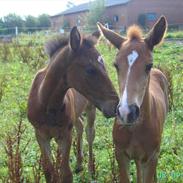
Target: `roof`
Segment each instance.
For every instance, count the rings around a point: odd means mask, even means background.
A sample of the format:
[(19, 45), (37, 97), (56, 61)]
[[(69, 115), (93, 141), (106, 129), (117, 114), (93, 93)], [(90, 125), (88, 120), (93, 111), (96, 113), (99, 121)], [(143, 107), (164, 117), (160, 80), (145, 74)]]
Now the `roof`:
[[(89, 3), (84, 3), (73, 7), (66, 10), (56, 15), (50, 17), (53, 17), (63, 15), (71, 14), (85, 11), (89, 11), (91, 4), (91, 2), (87, 2)], [(130, 0), (106, 0), (105, 3), (105, 7), (109, 7), (123, 4), (127, 4)]]

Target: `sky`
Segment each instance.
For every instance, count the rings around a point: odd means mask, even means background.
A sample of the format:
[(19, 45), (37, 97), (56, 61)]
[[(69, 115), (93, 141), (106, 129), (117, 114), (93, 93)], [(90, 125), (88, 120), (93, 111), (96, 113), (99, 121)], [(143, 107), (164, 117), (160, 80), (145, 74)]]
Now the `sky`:
[[(59, 13), (67, 9), (67, 6), (68, 0), (0, 0), (0, 17), (6, 16), (6, 15), (10, 13), (14, 13), (23, 17), (27, 15), (37, 16), (44, 13), (51, 15), (54, 15)], [(77, 5), (78, 4), (84, 3), (90, 1), (88, 0), (69, 0), (72, 2)]]

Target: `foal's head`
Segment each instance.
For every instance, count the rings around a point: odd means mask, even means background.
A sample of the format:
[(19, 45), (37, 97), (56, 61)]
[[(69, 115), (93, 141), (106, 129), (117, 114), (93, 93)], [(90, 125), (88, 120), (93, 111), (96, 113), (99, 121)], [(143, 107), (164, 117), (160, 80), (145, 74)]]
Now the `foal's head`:
[(115, 116), (116, 111), (116, 107), (119, 101), (117, 94), (109, 78), (105, 69), (104, 61), (102, 57), (95, 47), (95, 45), (100, 36), (100, 32), (96, 32), (91, 35), (87, 37), (82, 37), (78, 30), (76, 26), (70, 31), (70, 36), (67, 43), (65, 40), (65, 45), (57, 54), (60, 52), (63, 52), (62, 56), (65, 56), (65, 59), (67, 59), (67, 63), (65, 77), (65, 82), (69, 88), (74, 88), (83, 95), (95, 105), (103, 112), (106, 117), (110, 117)]
[(116, 68), (118, 74), (118, 78), (120, 90), (120, 101), (117, 108), (117, 112), (120, 123), (126, 125), (131, 125), (136, 123), (138, 118), (140, 114), (140, 109), (142, 105), (146, 91), (148, 91), (148, 87), (149, 81), (150, 71), (153, 65), (153, 59), (152, 52), (154, 46), (161, 42), (167, 27), (167, 25), (165, 17), (161, 17), (151, 30), (148, 35), (145, 39), (142, 37), (142, 33), (141, 29), (137, 26), (131, 26), (128, 30), (127, 34), (127, 38), (124, 38), (118, 34), (112, 31), (105, 28), (99, 23), (99, 26), (104, 35), (113, 45), (119, 49), (118, 54), (117, 52), (116, 60), (114, 64)]

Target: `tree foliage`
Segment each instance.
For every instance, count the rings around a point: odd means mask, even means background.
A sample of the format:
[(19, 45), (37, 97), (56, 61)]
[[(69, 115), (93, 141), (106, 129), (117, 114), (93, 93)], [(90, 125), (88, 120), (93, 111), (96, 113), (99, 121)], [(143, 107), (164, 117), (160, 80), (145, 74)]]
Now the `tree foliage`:
[(15, 27), (18, 27), (20, 33), (21, 32), (33, 32), (42, 28), (47, 28), (51, 26), (51, 24), (50, 20), (49, 15), (45, 14), (39, 15), (41, 16), (36, 17), (29, 15), (24, 18), (15, 14), (8, 14), (8, 15), (0, 19), (0, 34), (15, 34)]
[(25, 28), (26, 26), (28, 31), (32, 31), (31, 27), (37, 27), (38, 23), (37, 17), (36, 19), (34, 16), (29, 15), (29, 17), (28, 15), (25, 19)]
[(97, 27), (96, 26), (96, 23), (99, 21), (104, 21), (103, 14), (104, 14), (105, 6), (105, 0), (96, 0), (92, 2), (91, 1), (91, 6), (87, 17), (86, 20), (87, 26), (92, 29), (93, 28)]
[(38, 26), (41, 27), (50, 27), (51, 23), (50, 22), (49, 15), (45, 14), (43, 14), (39, 16), (38, 19)]

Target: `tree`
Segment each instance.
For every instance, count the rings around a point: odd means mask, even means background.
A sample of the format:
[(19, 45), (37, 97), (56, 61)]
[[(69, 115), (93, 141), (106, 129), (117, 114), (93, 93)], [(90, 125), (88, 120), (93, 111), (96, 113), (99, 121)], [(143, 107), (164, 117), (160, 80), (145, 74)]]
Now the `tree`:
[(91, 3), (91, 7), (89, 11), (88, 15), (86, 19), (86, 23), (88, 28), (92, 28), (92, 29), (96, 27), (96, 23), (99, 21), (104, 21), (103, 14), (104, 14), (105, 6), (105, 0), (96, 0), (92, 2)]
[(35, 30), (36, 29), (32, 29), (38, 26), (38, 22), (37, 18), (33, 17), (35, 16), (28, 15), (25, 19), (25, 26), (27, 29), (26, 30), (30, 32), (34, 32)]
[(15, 14), (8, 14), (8, 15), (4, 17), (4, 27), (10, 29), (6, 32), (8, 33), (11, 34), (9, 33), (14, 33), (15, 31), (15, 27), (22, 28), (23, 28), (24, 24), (24, 23), (23, 19), (19, 16)]
[(39, 27), (43, 27), (46, 28), (51, 26), (51, 24), (50, 20), (49, 15), (45, 14), (43, 14), (39, 16), (38, 19), (38, 25)]
[(4, 30), (4, 23), (1, 17), (0, 20), (0, 34), (3, 34)]

